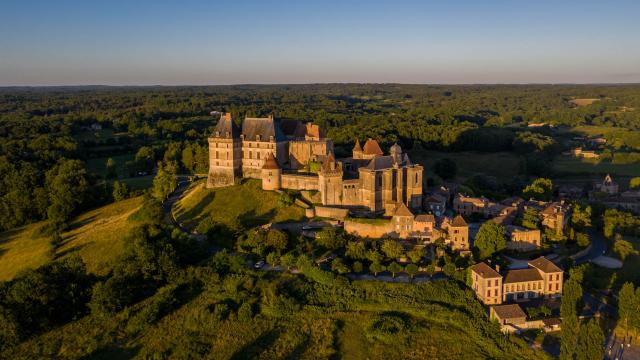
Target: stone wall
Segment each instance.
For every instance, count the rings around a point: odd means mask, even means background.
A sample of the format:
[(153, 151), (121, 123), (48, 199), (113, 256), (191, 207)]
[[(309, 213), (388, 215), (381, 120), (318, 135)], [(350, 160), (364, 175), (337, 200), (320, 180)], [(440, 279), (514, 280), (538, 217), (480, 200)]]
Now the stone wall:
[(398, 238), (399, 234), (394, 231), (394, 227), (392, 222), (388, 220), (377, 220), (374, 222), (369, 223), (350, 220), (345, 220), (344, 224), (344, 228), (347, 233), (360, 237), (378, 238), (389, 237)]
[(289, 141), (289, 158), (291, 169), (300, 169), (311, 161), (315, 161), (319, 158), (326, 156), (333, 151), (332, 141), (328, 140), (299, 140), (297, 141)]
[(281, 188), (285, 189), (298, 190), (318, 190), (318, 177), (314, 175), (288, 174), (282, 174), (281, 177)]
[(348, 216), (348, 209), (339, 208), (323, 206), (315, 206), (315, 215), (319, 217), (331, 218), (343, 220)]

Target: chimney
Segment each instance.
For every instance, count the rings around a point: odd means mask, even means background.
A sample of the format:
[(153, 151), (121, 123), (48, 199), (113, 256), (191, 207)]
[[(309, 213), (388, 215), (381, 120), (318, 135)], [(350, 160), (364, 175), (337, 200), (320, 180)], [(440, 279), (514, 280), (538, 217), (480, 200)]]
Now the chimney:
[(499, 274), (500, 270), (500, 265), (496, 264), (495, 267), (496, 272), (498, 272)]

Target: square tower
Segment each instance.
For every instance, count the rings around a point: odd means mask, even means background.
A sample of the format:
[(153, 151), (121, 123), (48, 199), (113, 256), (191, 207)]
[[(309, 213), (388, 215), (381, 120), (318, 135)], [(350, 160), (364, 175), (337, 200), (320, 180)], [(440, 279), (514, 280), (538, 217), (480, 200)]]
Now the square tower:
[(234, 184), (236, 179), (242, 176), (242, 146), (239, 129), (233, 122), (230, 113), (224, 113), (221, 117), (208, 140), (209, 146), (209, 171), (207, 185), (208, 188), (228, 186)]

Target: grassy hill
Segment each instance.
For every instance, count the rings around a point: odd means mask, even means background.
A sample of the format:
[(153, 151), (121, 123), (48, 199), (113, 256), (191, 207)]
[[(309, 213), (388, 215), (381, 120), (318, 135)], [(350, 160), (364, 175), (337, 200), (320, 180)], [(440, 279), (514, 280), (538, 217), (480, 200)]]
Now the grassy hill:
[[(498, 324), (488, 322), (484, 311), (470, 290), (461, 289), (457, 283), (445, 281), (417, 284), (395, 284), (375, 282), (362, 282), (316, 286), (300, 277), (275, 274), (234, 274), (221, 279), (201, 271), (197, 279), (165, 286), (153, 296), (128, 309), (108, 317), (90, 315), (21, 344), (12, 355), (26, 358), (53, 357), (74, 359), (192, 358), (239, 359), (503, 359), (549, 359), (543, 352), (530, 349), (522, 339), (500, 333)], [(250, 314), (239, 310), (240, 305), (251, 304)]]
[(204, 182), (194, 183), (181, 200), (173, 208), (175, 218), (186, 227), (195, 227), (201, 221), (207, 218), (228, 225), (233, 225), (235, 221), (240, 221), (244, 226), (249, 227), (265, 224), (271, 222), (282, 222), (298, 220), (304, 218), (304, 210), (295, 205), (285, 206), (279, 205), (279, 194), (275, 192), (262, 190), (259, 180), (243, 180), (242, 184), (216, 189), (207, 189)]
[(63, 241), (57, 249), (51, 245), (48, 237), (39, 233), (44, 223), (37, 223), (0, 233), (0, 280), (9, 280), (22, 270), (38, 267), (50, 260), (62, 258), (71, 254), (78, 253), (84, 260), (90, 272), (103, 274), (107, 272), (115, 260), (123, 251), (123, 237), (136, 223), (128, 218), (142, 203), (142, 197), (137, 197), (105, 206), (85, 213), (76, 218), (72, 221), (68, 230), (62, 234)]

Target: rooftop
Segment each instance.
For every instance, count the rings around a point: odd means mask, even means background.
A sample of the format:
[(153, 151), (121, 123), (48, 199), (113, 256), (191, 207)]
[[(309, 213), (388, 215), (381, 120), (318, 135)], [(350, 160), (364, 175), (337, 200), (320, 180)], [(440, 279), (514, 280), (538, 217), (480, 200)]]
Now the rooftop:
[(435, 218), (434, 215), (428, 214), (420, 214), (415, 217), (414, 221), (419, 222), (435, 222)]
[(497, 305), (492, 308), (497, 316), (501, 319), (526, 318), (526, 314), (524, 312), (518, 304), (509, 304), (507, 305)]
[(562, 272), (563, 270), (556, 265), (551, 261), (547, 259), (544, 257), (539, 257), (539, 258), (529, 261), (528, 264), (538, 269), (543, 272), (548, 273)]
[(476, 264), (471, 267), (472, 271), (473, 271), (478, 274), (483, 278), (487, 279), (488, 278), (501, 278), (501, 275), (487, 264), (483, 262)]
[(531, 268), (526, 269), (522, 269), (510, 270), (506, 273), (503, 283), (507, 284), (508, 283), (514, 283), (534, 281), (539, 281), (543, 280), (540, 274), (537, 269)]
[(383, 152), (379, 145), (377, 141), (372, 139), (368, 139), (365, 144), (363, 148), (363, 150), (364, 154), (371, 155), (383, 155)]
[(453, 220), (451, 224), (451, 226), (457, 227), (461, 227), (468, 226), (468, 225), (464, 219), (461, 215), (457, 215)]

